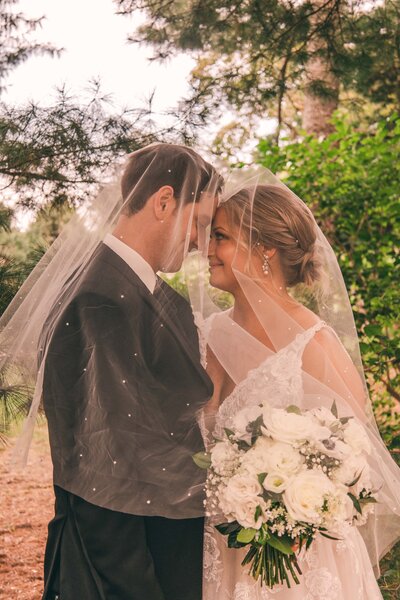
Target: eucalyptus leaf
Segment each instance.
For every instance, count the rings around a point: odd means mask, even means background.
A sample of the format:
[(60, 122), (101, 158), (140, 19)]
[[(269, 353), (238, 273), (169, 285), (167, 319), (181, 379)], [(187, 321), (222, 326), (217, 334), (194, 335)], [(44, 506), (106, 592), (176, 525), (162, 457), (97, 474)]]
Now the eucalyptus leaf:
[(348, 492), (347, 496), (348, 495), (352, 501), (355, 508), (358, 513), (362, 514), (362, 509), (359, 501), (352, 493)]
[(211, 465), (211, 457), (210, 453), (204, 452), (199, 452), (192, 456), (193, 460), (197, 466), (203, 469), (208, 469)]
[(299, 407), (295, 405), (290, 405), (286, 408), (286, 412), (289, 413), (294, 413), (300, 415), (301, 415), (301, 411)]
[(337, 418), (338, 418), (338, 411), (336, 403), (336, 400), (334, 400), (331, 407), (331, 411), (333, 415)]

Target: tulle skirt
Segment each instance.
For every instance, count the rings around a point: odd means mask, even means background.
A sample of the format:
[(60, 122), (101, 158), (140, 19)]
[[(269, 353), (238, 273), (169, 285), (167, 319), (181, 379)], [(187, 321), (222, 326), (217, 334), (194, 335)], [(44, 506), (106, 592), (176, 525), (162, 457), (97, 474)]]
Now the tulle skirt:
[(299, 562), (302, 573), (299, 585), (293, 583), (290, 589), (285, 585), (268, 589), (248, 575), (248, 566), (242, 568), (241, 563), (246, 553), (245, 549), (229, 549), (226, 544), (226, 538), (217, 532), (211, 525), (207, 523), (205, 534), (203, 600), (382, 600), (382, 596), (375, 578), (372, 566), (363, 540), (356, 527), (352, 527), (344, 539), (333, 541), (321, 536), (317, 537), (308, 551), (300, 553)]

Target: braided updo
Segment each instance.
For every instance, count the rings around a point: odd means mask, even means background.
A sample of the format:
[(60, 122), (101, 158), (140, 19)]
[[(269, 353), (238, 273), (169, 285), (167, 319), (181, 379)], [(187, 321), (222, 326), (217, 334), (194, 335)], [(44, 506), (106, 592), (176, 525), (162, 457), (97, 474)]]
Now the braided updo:
[(233, 226), (241, 227), (242, 235), (253, 244), (258, 243), (268, 249), (275, 248), (278, 252), (287, 287), (302, 283), (309, 286), (319, 279), (319, 271), (316, 258), (315, 245), (317, 233), (317, 227), (309, 209), (288, 190), (276, 185), (259, 185), (255, 187), (244, 188), (227, 200), (222, 206), (226, 211), (228, 219)]

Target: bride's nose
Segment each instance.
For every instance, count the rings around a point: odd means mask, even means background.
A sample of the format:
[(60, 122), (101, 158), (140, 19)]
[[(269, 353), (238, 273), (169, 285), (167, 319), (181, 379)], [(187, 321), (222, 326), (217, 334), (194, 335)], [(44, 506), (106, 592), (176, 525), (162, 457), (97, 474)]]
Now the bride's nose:
[(208, 252), (208, 257), (210, 257), (214, 255), (215, 253), (215, 240), (213, 236), (211, 235), (209, 243)]

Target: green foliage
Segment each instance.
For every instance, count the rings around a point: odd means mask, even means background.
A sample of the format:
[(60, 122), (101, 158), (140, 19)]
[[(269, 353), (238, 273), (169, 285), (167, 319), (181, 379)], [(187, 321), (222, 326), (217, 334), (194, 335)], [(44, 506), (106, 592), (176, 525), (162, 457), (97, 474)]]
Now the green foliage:
[(99, 84), (94, 81), (89, 99), (84, 103), (78, 103), (63, 90), (59, 90), (57, 100), (52, 106), (43, 107), (33, 104), (22, 107), (11, 107), (0, 103), (0, 176), (4, 185), (14, 196), (17, 191), (19, 205), (31, 208), (41, 207), (50, 202), (54, 205), (75, 205), (81, 203), (95, 190), (97, 185), (113, 175), (119, 158), (153, 140), (148, 109), (124, 111), (114, 114), (108, 99), (102, 95)]
[(327, 71), (340, 82), (342, 97), (349, 92), (361, 94), (361, 102), (367, 100), (400, 109), (399, 66), (399, 0), (391, 0), (381, 3), (364, 2), (360, 0), (316, 0), (300, 2), (288, 2), (281, 0), (250, 0), (246, 2), (220, 1), (213, 0), (168, 2), (161, 0), (114, 0), (120, 14), (130, 14), (136, 10), (142, 10), (148, 19), (130, 38), (132, 42), (144, 42), (154, 47), (154, 58), (162, 61), (178, 51), (190, 52), (198, 62), (192, 73), (192, 95), (183, 106), (186, 116), (203, 121), (224, 112), (228, 106), (247, 115), (275, 116), (286, 131), (298, 129), (298, 116), (303, 100), (301, 92), (306, 90), (323, 99), (336, 96), (337, 88), (317, 70), (312, 77), (309, 65), (318, 61), (327, 66)]
[[(323, 140), (311, 137), (279, 147), (269, 140), (259, 142), (257, 161), (280, 175), (284, 182), (310, 206), (337, 255), (349, 293), (356, 323), (360, 336), (363, 359), (378, 417), (380, 413), (378, 406), (382, 405), (385, 417), (382, 424), (386, 440), (389, 444), (394, 435), (393, 427), (399, 423), (400, 379), (400, 353), (399, 330), (400, 298), (399, 294), (400, 274), (400, 164), (395, 158), (400, 154), (400, 119), (395, 116), (376, 124), (373, 130), (366, 132), (357, 131), (345, 122), (336, 122), (336, 131)], [(395, 407), (388, 405), (388, 396)]]

